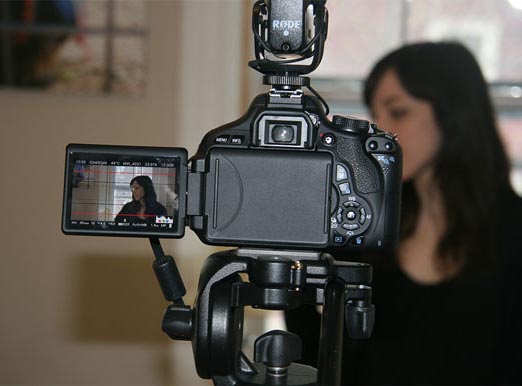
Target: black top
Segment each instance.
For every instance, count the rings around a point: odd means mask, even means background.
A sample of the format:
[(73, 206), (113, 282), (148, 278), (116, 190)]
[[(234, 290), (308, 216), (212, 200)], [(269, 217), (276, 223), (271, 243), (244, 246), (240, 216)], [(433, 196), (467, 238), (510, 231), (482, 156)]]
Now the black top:
[[(498, 260), (496, 265), (483, 269), (475, 269), (469, 264), (457, 277), (436, 285), (424, 285), (414, 282), (401, 271), (393, 257), (381, 257), (370, 261), (374, 268), (373, 284), (373, 302), (376, 307), (376, 319), (372, 337), (365, 341), (353, 341), (345, 337), (342, 376), (342, 384), (522, 384), (522, 199), (511, 193), (499, 201), (499, 207), (492, 209), (500, 211), (500, 231), (496, 239), (490, 239), (490, 235), (484, 235), (484, 239), (476, 242), (497, 243)], [(316, 366), (317, 357), (319, 318), (313, 307), (303, 308), (286, 313), (288, 329), (303, 337), (303, 361)]]
[(141, 206), (139, 201), (132, 201), (125, 204), (122, 208), (114, 220), (117, 222), (140, 223), (145, 223), (149, 224), (155, 222), (155, 216), (167, 216), (167, 211), (165, 207), (158, 202), (150, 203), (146, 205), (145, 215), (145, 219), (141, 219), (138, 214)]

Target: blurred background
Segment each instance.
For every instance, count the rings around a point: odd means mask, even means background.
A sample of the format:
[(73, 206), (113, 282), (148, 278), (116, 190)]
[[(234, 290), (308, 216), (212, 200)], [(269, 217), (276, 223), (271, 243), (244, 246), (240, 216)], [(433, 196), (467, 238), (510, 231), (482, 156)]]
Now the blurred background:
[[(1, 0), (0, 5), (0, 159), (1, 170), (0, 327), (0, 385), (207, 385), (211, 382), (197, 378), (189, 342), (173, 342), (159, 330), (166, 305), (151, 268), (152, 254), (146, 239), (65, 237), (60, 230), (65, 147), (68, 143), (87, 143), (186, 147), (192, 155), (205, 132), (240, 117), (255, 95), (266, 90), (259, 75), (246, 65), (253, 56), (250, 16), (252, 2), (241, 0), (142, 1), (138, 0)], [(512, 177), (516, 189), (522, 193), (522, 37), (522, 1), (518, 0), (328, 0), (330, 27), (323, 62), (312, 77), (314, 86), (329, 103), (333, 113), (368, 116), (360, 100), (361, 83), (376, 59), (402, 43), (421, 40), (458, 39), (476, 54), (489, 83), (499, 118), (500, 128), (514, 167)], [(193, 303), (202, 260), (217, 249), (203, 245), (190, 230), (183, 240), (163, 242), (166, 252), (175, 256), (188, 289), (187, 303)], [(251, 344), (254, 336), (281, 323), (277, 313), (247, 310), (245, 348)]]

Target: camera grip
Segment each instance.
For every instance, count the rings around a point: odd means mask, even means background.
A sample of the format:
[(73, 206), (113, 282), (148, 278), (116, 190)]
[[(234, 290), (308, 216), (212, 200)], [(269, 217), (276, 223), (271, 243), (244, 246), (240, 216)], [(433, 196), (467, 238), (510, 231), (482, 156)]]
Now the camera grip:
[(367, 156), (364, 152), (363, 144), (358, 138), (354, 139), (351, 138), (339, 137), (338, 140), (337, 152), (342, 160), (352, 167), (355, 181), (355, 185), (358, 191), (364, 194), (379, 192), (381, 188), (380, 183), (380, 176), (376, 167)]

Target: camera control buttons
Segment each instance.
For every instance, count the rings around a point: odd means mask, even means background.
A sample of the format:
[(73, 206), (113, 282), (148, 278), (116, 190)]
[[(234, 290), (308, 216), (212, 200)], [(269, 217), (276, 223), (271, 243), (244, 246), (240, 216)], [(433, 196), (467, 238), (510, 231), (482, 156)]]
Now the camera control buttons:
[(351, 231), (359, 229), (359, 225), (355, 224), (343, 224), (342, 227), (343, 228), (347, 230), (350, 230)]
[(329, 146), (332, 146), (335, 142), (335, 136), (331, 134), (326, 134), (322, 136), (322, 141), (325, 145)]
[(371, 208), (367, 202), (362, 198), (357, 196), (348, 196), (343, 198), (332, 214), (331, 221), (331, 228), (333, 240), (340, 236), (345, 238), (342, 244), (339, 237), (339, 242), (333, 241), (335, 245), (343, 245), (347, 243), (354, 246), (363, 247), (365, 235), (372, 223), (372, 215)]
[(337, 244), (344, 244), (346, 240), (346, 238), (338, 233), (336, 232), (334, 232), (334, 243)]
[(366, 150), (371, 153), (377, 153), (375, 152), (384, 153), (394, 153), (397, 151), (397, 147), (394, 141), (393, 137), (385, 136), (374, 136), (369, 138), (366, 142)]
[(355, 236), (354, 230), (359, 234), (365, 231), (369, 227), (371, 218), (370, 210), (366, 203), (350, 200), (342, 203), (342, 204), (337, 210), (335, 220), (337, 226), (347, 231), (349, 231), (348, 236)]
[(356, 219), (357, 215), (355, 211), (351, 210), (347, 212), (346, 216), (349, 221), (352, 221)]
[(340, 206), (337, 211), (336, 219), (339, 224), (343, 222), (343, 210)]
[(359, 246), (363, 246), (364, 242), (364, 236), (360, 236), (353, 239), (352, 238), (351, 244), (354, 245)]
[(339, 184), (339, 189), (341, 193), (341, 195), (347, 195), (351, 194), (351, 191), (349, 183), (341, 183), (343, 184)]
[(366, 220), (366, 211), (364, 207), (361, 207), (359, 211), (359, 223), (363, 226)]
[(347, 170), (344, 166), (340, 165), (337, 165), (336, 170), (336, 181), (340, 181), (345, 180), (348, 178), (348, 174)]
[(219, 144), (228, 144), (230, 139), (230, 136), (228, 135), (219, 135), (221, 136), (217, 136), (214, 140), (214, 143)]
[(242, 145), (245, 137), (241, 135), (235, 135), (231, 137), (231, 139), (230, 143), (234, 145)]
[(242, 145), (245, 141), (245, 136), (241, 135), (220, 135), (216, 137), (215, 136), (214, 142), (215, 144), (222, 145)]

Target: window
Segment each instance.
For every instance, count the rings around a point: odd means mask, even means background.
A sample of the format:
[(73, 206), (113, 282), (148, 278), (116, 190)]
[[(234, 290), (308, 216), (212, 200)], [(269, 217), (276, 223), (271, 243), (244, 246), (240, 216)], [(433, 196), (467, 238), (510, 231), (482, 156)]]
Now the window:
[(377, 0), (328, 0), (327, 5), (330, 14), (328, 38), (322, 63), (313, 74), (313, 85), (328, 102), (333, 113), (367, 116), (367, 112), (361, 101), (362, 82), (375, 61), (387, 52), (405, 43), (423, 40), (457, 40), (463, 43), (475, 54), (490, 85), (491, 93), (499, 119), (500, 130), (513, 164), (513, 184), (522, 195), (522, 56), (518, 53), (522, 43), (522, 11), (515, 0), (403, 0), (399, 1)]
[(145, 30), (145, 3), (141, 0), (105, 0), (89, 1), (67, 0), (2, 0), (0, 4), (0, 48), (2, 53), (0, 61), (0, 88), (37, 88), (51, 92), (84, 93), (113, 93), (132, 96), (140, 95), (144, 91), (145, 79), (144, 44)]

